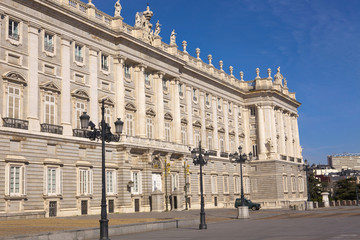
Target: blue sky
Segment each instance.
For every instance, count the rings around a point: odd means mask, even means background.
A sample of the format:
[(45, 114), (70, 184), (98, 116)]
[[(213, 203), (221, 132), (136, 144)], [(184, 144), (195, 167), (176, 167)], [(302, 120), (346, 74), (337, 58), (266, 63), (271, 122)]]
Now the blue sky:
[[(244, 70), (244, 80), (252, 80), (256, 77), (255, 68), (260, 67), (260, 76), (264, 77), (268, 67), (275, 73), (277, 66), (281, 66), (281, 71), (288, 82), (289, 91), (296, 92), (297, 100), (303, 104), (299, 109), (299, 121), (300, 141), (303, 148), (303, 157), (313, 163), (326, 163), (327, 155), (346, 152), (353, 153), (360, 153), (360, 0), (336, 0), (199, 0), (193, 1), (167, 0), (121, 0), (122, 10), (121, 14), (127, 24), (134, 25), (136, 11), (145, 11), (147, 2), (154, 13), (152, 20), (153, 25), (158, 19), (162, 25), (161, 35), (164, 42), (169, 43), (169, 38), (172, 28), (176, 30), (179, 49), (183, 40), (188, 42), (187, 50), (194, 57), (196, 47), (201, 49), (200, 57), (207, 63), (207, 54), (213, 54), (213, 64), (218, 67), (219, 60), (224, 60), (224, 70), (228, 71), (230, 65), (234, 67), (234, 75), (239, 79), (239, 72)], [(97, 8), (113, 16), (115, 0), (92, 0)]]

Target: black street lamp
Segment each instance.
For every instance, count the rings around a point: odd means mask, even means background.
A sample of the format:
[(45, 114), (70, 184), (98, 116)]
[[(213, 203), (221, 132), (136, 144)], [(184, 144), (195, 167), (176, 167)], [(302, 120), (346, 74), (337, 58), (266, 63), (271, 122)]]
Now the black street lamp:
[(168, 206), (168, 199), (169, 201), (168, 193), (168, 189), (167, 185), (168, 179), (168, 174), (170, 171), (170, 163), (167, 163), (167, 161), (165, 158), (165, 166), (164, 170), (165, 180), (165, 197), (166, 207), (166, 211), (169, 211)]
[(184, 161), (184, 177), (185, 183), (184, 187), (185, 195), (185, 203), (186, 207), (185, 210), (188, 210), (188, 196), (187, 191), (188, 193), (188, 188), (190, 185), (191, 184), (187, 182), (187, 176), (189, 173), (189, 165), (186, 164), (186, 161)]
[(101, 219), (99, 220), (100, 224), (100, 240), (109, 240), (108, 235), (108, 224), (109, 220), (107, 218), (107, 205), (106, 200), (105, 163), (105, 142), (118, 142), (120, 139), (120, 134), (122, 133), (123, 123), (119, 117), (115, 123), (116, 135), (113, 135), (110, 130), (111, 127), (105, 122), (104, 117), (104, 111), (105, 109), (104, 104), (104, 100), (102, 100), (102, 105), (101, 109), (102, 113), (102, 119), (99, 125), (99, 129), (97, 129), (95, 124), (90, 121), (90, 116), (85, 112), (80, 116), (81, 128), (85, 130), (90, 126), (91, 130), (87, 133), (87, 137), (91, 140), (97, 140), (101, 139), (102, 143), (102, 188), (101, 211)]
[(242, 164), (246, 162), (249, 156), (249, 161), (253, 160), (252, 159), (252, 155), (251, 151), (248, 155), (248, 156), (244, 153), (245, 154), (241, 154), (242, 152), (242, 148), (240, 145), (238, 148), (239, 152), (240, 153), (236, 152), (234, 154), (230, 154), (229, 157), (230, 161), (236, 161), (234, 162), (240, 163), (240, 170), (241, 188), (241, 206), (244, 206), (245, 202), (244, 201), (245, 197), (244, 199), (243, 182), (242, 165)]
[(209, 159), (209, 152), (207, 152), (203, 153), (203, 149), (201, 147), (201, 141), (199, 141), (199, 147), (198, 149), (194, 149), (191, 151), (191, 155), (193, 160), (194, 165), (200, 165), (200, 183), (201, 199), (201, 203), (200, 220), (199, 229), (207, 229), (207, 226), (205, 222), (204, 200), (203, 193), (203, 187), (202, 168), (205, 164), (206, 165)]
[(311, 167), (309, 165), (307, 160), (303, 161), (305, 162), (303, 166), (303, 170), (305, 171), (306, 175), (307, 192), (307, 201), (310, 202), (311, 200), (309, 185), (309, 173), (311, 169)]

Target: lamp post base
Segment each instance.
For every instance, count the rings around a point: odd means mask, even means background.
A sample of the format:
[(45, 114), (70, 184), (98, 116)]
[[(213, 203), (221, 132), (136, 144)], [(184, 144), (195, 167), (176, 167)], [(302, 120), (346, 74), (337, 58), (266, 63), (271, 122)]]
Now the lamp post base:
[(314, 206), (313, 201), (307, 201), (306, 204), (306, 210), (310, 210), (314, 209)]
[(207, 224), (199, 224), (199, 228), (200, 230), (203, 229), (207, 229)]
[(108, 235), (108, 224), (109, 220), (107, 219), (102, 219), (98, 221), (100, 222), (100, 240), (109, 240)]
[(239, 206), (237, 209), (237, 218), (240, 219), (248, 219), (249, 217), (249, 211), (248, 206)]
[(207, 229), (207, 225), (205, 219), (205, 212), (201, 212), (200, 215), (200, 222), (199, 227), (200, 231), (202, 229)]

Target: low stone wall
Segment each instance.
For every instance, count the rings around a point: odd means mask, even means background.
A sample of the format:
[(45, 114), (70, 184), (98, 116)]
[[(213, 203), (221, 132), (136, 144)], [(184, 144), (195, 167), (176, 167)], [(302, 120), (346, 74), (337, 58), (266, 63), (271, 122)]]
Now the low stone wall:
[(46, 211), (39, 211), (37, 212), (30, 212), (12, 213), (0, 213), (0, 220), (17, 219), (24, 219), (41, 218), (45, 218)]
[[(192, 226), (199, 224), (199, 219), (183, 219), (181, 220), (174, 220), (146, 223), (130, 224), (126, 225), (110, 226), (109, 229), (109, 237), (114, 236), (143, 232), (161, 230), (174, 228), (178, 228)], [(42, 234), (30, 236), (22, 236), (7, 238), (0, 238), (0, 240), (35, 240), (72, 240), (79, 240), (94, 239), (99, 238), (100, 234), (99, 228), (87, 228), (89, 229), (72, 230), (60, 232), (55, 232), (46, 234)]]

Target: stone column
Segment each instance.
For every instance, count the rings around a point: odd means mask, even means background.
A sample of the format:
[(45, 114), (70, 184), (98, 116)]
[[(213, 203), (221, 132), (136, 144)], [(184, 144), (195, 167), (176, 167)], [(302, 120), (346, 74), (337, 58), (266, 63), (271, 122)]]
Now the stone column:
[(244, 149), (245, 153), (247, 153), (252, 152), (252, 148), (250, 138), (250, 134), (249, 113), (249, 109), (245, 107), (242, 110), (243, 127), (245, 136), (244, 139)]
[(259, 156), (259, 160), (263, 160), (266, 159), (266, 155), (265, 140), (265, 132), (264, 119), (264, 115), (263, 108), (260, 104), (258, 105), (257, 106), (257, 127), (258, 135), (257, 133), (258, 140)]
[(97, 88), (98, 90), (98, 51), (90, 48), (89, 51), (89, 74), (90, 94), (90, 100), (89, 104), (90, 106), (90, 110), (89, 114), (91, 117), (92, 122), (96, 124), (100, 122), (99, 119), (99, 106)]
[(218, 124), (217, 107), (217, 99), (214, 95), (212, 98), (212, 105), (213, 121), (214, 133), (213, 131), (214, 146), (214, 150), (218, 151), (218, 157), (219, 155), (219, 149), (218, 132)]
[(39, 81), (38, 83), (39, 61), (38, 57), (39, 50), (38, 46), (39, 46), (39, 26), (33, 26), (29, 22), (28, 35), (28, 40), (29, 62), (29, 69), (28, 90), (29, 88), (28, 95), (28, 103), (27, 105), (28, 109), (27, 114), (27, 118), (29, 122), (29, 131), (40, 131), (39, 110), (40, 103), (39, 100)]
[(289, 157), (293, 157), (293, 146), (292, 141), (293, 139), (291, 127), (290, 114), (288, 111), (285, 115), (285, 120), (286, 128), (287, 144), (286, 142), (287, 156)]
[(115, 68), (115, 76), (116, 96), (116, 117), (118, 117), (122, 119), (122, 121), (125, 121), (125, 98), (124, 77), (124, 66), (126, 58), (119, 55), (115, 57), (115, 64), (114, 62)]
[(163, 72), (157, 72), (154, 76), (154, 91), (156, 94), (156, 121), (157, 129), (156, 134), (156, 138), (163, 141), (165, 139), (164, 132), (164, 124), (165, 126), (164, 117), (164, 106), (163, 93), (163, 89), (162, 82), (164, 74)]
[(278, 122), (279, 140), (279, 152), (280, 154), (285, 156), (286, 155), (285, 150), (285, 136), (284, 125), (282, 109), (280, 108), (276, 110)]
[[(239, 138), (239, 108), (241, 112), (241, 108), (242, 107), (237, 107), (239, 106), (234, 104), (234, 117), (235, 133), (235, 148), (236, 148), (240, 145)], [(243, 148), (245, 151), (244, 145)]]
[(173, 129), (173, 136), (175, 136), (175, 142), (179, 144), (181, 144), (181, 114), (180, 105), (179, 86), (179, 78), (175, 78), (171, 81), (173, 104), (173, 115), (174, 121), (173, 119), (174, 124)]
[(209, 147), (208, 146), (207, 142), (206, 125), (205, 105), (205, 99), (204, 92), (200, 91), (199, 92), (199, 98), (200, 108), (201, 116), (200, 114), (201, 120), (201, 138), (202, 146), (205, 148)]
[(146, 106), (145, 99), (146, 101), (145, 94), (145, 78), (144, 73), (146, 66), (142, 64), (138, 64), (135, 69), (136, 79), (135, 86), (136, 96), (137, 106), (136, 119), (136, 123), (137, 135), (141, 138), (146, 138)]
[[(292, 142), (293, 150), (293, 156), (296, 158), (297, 158), (298, 154), (297, 153), (297, 141), (296, 137), (295, 124), (295, 116), (292, 114), (290, 117), (291, 124), (292, 128), (291, 127), (292, 131), (292, 134), (293, 138)], [(296, 159), (294, 160), (297, 161)]]
[(295, 138), (297, 145), (296, 144), (297, 148), (297, 157), (302, 158), (301, 148), (299, 136), (298, 121), (298, 115), (296, 115), (294, 120), (295, 130), (294, 128), (296, 138)]
[(187, 131), (188, 139), (188, 145), (195, 147), (196, 147), (196, 142), (194, 145), (193, 142), (193, 128), (192, 111), (192, 90), (191, 86), (186, 86), (186, 103), (187, 107), (188, 123), (187, 127), (188, 127)]
[(224, 105), (224, 120), (225, 134), (224, 138), (225, 146), (225, 152), (229, 152), (230, 145), (229, 134), (229, 116), (228, 118), (229, 110), (229, 104), (227, 101)]
[(271, 152), (271, 158), (274, 159), (278, 159), (279, 157), (278, 153), (277, 138), (276, 128), (275, 115), (274, 106), (271, 106), (270, 111), (271, 129), (271, 138), (273, 146)]
[(62, 84), (61, 89), (61, 124), (63, 127), (63, 135), (72, 136), (71, 115), (71, 111), (72, 107), (71, 103), (70, 80), (71, 76), (70, 75), (70, 39), (66, 38), (67, 37), (62, 36), (61, 43), (61, 77), (62, 79), (61, 84)]

